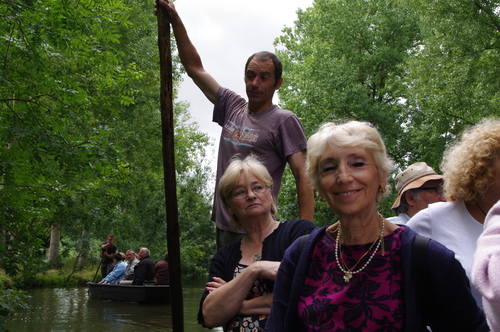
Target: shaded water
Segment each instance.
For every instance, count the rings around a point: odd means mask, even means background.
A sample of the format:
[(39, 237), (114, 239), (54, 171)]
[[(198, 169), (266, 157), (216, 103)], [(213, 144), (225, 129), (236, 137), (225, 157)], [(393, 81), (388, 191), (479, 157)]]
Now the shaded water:
[[(89, 331), (93, 332), (104, 331), (172, 331), (171, 304), (142, 304), (100, 300), (89, 298), (87, 286), (77, 288), (37, 289), (29, 291), (31, 297), (28, 308), (12, 313), (7, 317), (6, 326), (11, 332), (26, 331), (34, 332), (73, 331)], [(184, 332), (202, 332), (219, 331), (206, 329), (197, 324), (197, 316), (199, 300), (203, 290), (204, 281), (183, 286), (184, 312)]]

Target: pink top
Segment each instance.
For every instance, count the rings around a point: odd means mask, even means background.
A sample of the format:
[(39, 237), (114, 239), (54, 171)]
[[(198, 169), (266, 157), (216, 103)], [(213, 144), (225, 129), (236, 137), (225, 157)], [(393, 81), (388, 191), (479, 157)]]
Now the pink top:
[(491, 331), (500, 331), (500, 200), (490, 210), (486, 217), (484, 225), (484, 230), (477, 240), (477, 247), (474, 256), (474, 263), (472, 269), (472, 282), (482, 294), (484, 309)]
[[(402, 240), (403, 228), (397, 228), (394, 232), (384, 237), (385, 256), (382, 256), (381, 246), (367, 267), (360, 272), (353, 275), (348, 284), (344, 280), (344, 274), (340, 269), (335, 258), (335, 240), (327, 233), (319, 238), (313, 253), (310, 267), (298, 305), (298, 313), (302, 323), (301, 330), (314, 331), (321, 329), (322, 331), (353, 330), (374, 331), (382, 327), (391, 327), (392, 331), (403, 330), (404, 322), (404, 304), (402, 298), (402, 276), (400, 260), (400, 251)], [(341, 246), (341, 254), (348, 267), (352, 268), (371, 246), (371, 243), (364, 245)], [(357, 265), (354, 270), (361, 268), (370, 257), (371, 251)], [(339, 261), (341, 262), (339, 251)]]

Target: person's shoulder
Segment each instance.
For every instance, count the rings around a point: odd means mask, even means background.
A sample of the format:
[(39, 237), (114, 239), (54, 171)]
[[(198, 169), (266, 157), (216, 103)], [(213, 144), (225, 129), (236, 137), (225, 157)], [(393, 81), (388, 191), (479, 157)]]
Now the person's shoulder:
[(398, 216), (392, 216), (394, 217), (390, 217), (384, 218), (388, 221), (394, 224), (405, 224), (404, 220), (403, 220)]
[(322, 232), (325, 232), (327, 226), (318, 227), (313, 223), (308, 220), (302, 219), (298, 220), (303, 222), (305, 221), (308, 226), (305, 232), (300, 237), (306, 236), (308, 238), (307, 241), (310, 242), (315, 241), (316, 238), (321, 235)]
[(430, 211), (434, 211), (447, 210), (456, 206), (459, 203), (456, 201), (448, 201), (444, 202), (438, 202), (432, 203), (428, 205), (428, 209), (430, 209)]
[[(430, 257), (444, 259), (448, 261), (454, 258), (454, 253), (443, 245), (437, 241), (424, 235), (422, 237), (429, 239), (428, 249)], [(400, 225), (403, 229), (403, 245), (410, 245), (413, 243), (414, 239), (419, 233), (407, 225)]]
[(290, 228), (307, 228), (312, 230), (313, 229), (317, 228), (317, 227), (312, 221), (305, 219), (294, 219), (296, 220), (292, 220), (283, 222), (282, 223), (286, 225)]
[(429, 207), (423, 209), (418, 212), (412, 217), (410, 219), (406, 224), (407, 226), (411, 227), (419, 224), (425, 221), (429, 221), (430, 220), (429, 211)]
[(225, 245), (218, 249), (216, 254), (222, 255), (222, 256), (233, 253), (239, 249), (241, 245), (241, 241), (238, 241)]
[(286, 221), (281, 221), (277, 229), (271, 235), (275, 234), (275, 237), (285, 237), (290, 236), (295, 237), (298, 235), (310, 233), (310, 232), (317, 227), (311, 221), (304, 219), (298, 219), (294, 220)]
[(296, 116), (295, 113), (290, 110), (286, 109), (284, 109), (278, 106), (279, 105), (274, 105), (273, 111), (286, 115), (291, 116), (291, 115)]
[(294, 258), (298, 260), (298, 258), (303, 251), (307, 251), (312, 250), (313, 245), (320, 236), (326, 232), (327, 225), (320, 227), (316, 227), (309, 232), (311, 233), (307, 233), (297, 238), (290, 246), (287, 251), (289, 256)]
[(273, 105), (273, 107), (271, 107), (270, 112), (269, 114), (284, 121), (290, 119), (300, 122), (300, 121), (294, 112), (291, 111), (286, 109), (283, 109), (276, 105)]
[(286, 225), (291, 227), (297, 225), (304, 223), (309, 224), (307, 223), (311, 223), (311, 221), (304, 219), (291, 219), (293, 220), (280, 221), (280, 225)]
[(407, 225), (411, 227), (420, 224), (425, 223), (429, 223), (436, 219), (448, 219), (451, 214), (457, 212), (460, 207), (459, 202), (437, 202), (435, 203), (429, 204), (427, 208), (423, 209), (418, 212), (408, 221)]
[(247, 103), (247, 101), (240, 95), (234, 91), (230, 89), (225, 87), (221, 87), (217, 92), (217, 96), (216, 103), (219, 103), (223, 101), (230, 100)]

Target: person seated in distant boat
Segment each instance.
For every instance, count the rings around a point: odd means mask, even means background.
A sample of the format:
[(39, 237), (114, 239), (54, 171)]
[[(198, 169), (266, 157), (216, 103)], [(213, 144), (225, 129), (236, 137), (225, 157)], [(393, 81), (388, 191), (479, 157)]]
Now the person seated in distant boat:
[(139, 252), (138, 259), (139, 257), (140, 262), (136, 265), (134, 275), (135, 273), (134, 279), (131, 285), (142, 285), (146, 282), (150, 282), (154, 283), (154, 264), (150, 257), (150, 251), (146, 248), (141, 248)]
[(168, 285), (170, 284), (169, 275), (168, 252), (166, 252), (163, 260), (158, 262), (155, 266), (155, 277), (156, 284), (161, 285)]
[(98, 283), (100, 284), (109, 284), (116, 285), (123, 279), (127, 265), (123, 260), (123, 253), (116, 253), (113, 257), (113, 261), (115, 265), (112, 271), (103, 279)]
[(127, 265), (124, 277), (120, 283), (120, 285), (131, 285), (133, 281), (135, 274), (135, 268), (138, 263), (139, 263), (139, 259), (137, 259), (136, 254), (133, 249), (129, 249), (126, 253)]

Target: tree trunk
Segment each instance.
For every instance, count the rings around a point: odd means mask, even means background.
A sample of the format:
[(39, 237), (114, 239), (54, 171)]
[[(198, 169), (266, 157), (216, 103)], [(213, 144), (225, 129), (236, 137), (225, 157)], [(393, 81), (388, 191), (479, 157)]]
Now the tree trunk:
[(168, 15), (165, 8), (158, 9), (158, 41), (160, 56), (160, 65), (161, 87), (160, 95), (162, 134), (162, 151), (163, 159), (167, 225), (166, 229), (167, 233), (167, 241), (169, 256), (169, 273), (170, 279), (171, 301), (177, 305), (172, 305), (172, 326), (174, 332), (184, 332), (184, 327), (183, 298), (180, 257), (180, 234), (178, 218), (178, 211), (176, 191), (176, 176), (175, 172), (173, 107), (172, 94), (172, 63), (170, 39), (170, 23), (168, 19)]
[(57, 258), (59, 256), (60, 242), (61, 226), (58, 224), (52, 224), (51, 229), (50, 243), (49, 247), (48, 260), (50, 262), (54, 262)]
[(85, 230), (83, 231), (82, 232), (81, 239), (79, 247), (80, 254), (78, 258), (78, 266), (85, 266), (87, 262), (88, 254), (88, 253), (90, 249), (89, 242), (89, 236), (88, 232)]

